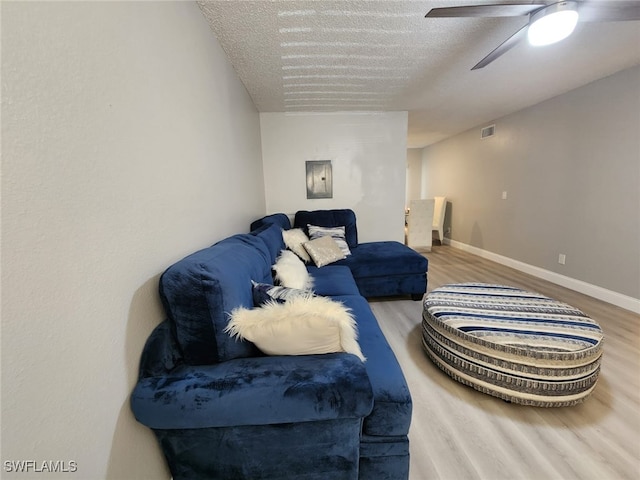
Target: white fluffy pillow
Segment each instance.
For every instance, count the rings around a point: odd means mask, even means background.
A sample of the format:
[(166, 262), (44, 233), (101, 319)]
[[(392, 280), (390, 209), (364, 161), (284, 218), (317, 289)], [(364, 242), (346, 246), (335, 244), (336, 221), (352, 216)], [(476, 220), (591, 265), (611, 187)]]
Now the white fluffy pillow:
[(313, 286), (313, 279), (309, 274), (302, 260), (294, 253), (288, 250), (282, 250), (276, 262), (272, 267), (276, 274), (276, 280), (283, 286), (290, 288), (294, 288), (302, 290), (311, 290)]
[(293, 355), (324, 354), (338, 352), (345, 352), (357, 355), (364, 363), (365, 359), (357, 341), (357, 326), (349, 310), (343, 304), (325, 297), (291, 298), (287, 303), (268, 303), (261, 307), (252, 309), (238, 308), (231, 313), (231, 320), (224, 331), (232, 336), (251, 341), (262, 351), (269, 355)]
[(309, 241), (309, 239), (302, 229), (297, 228), (295, 229), (283, 230), (282, 234), (285, 245), (297, 255), (305, 262), (309, 262), (312, 260), (303, 245), (303, 244)]

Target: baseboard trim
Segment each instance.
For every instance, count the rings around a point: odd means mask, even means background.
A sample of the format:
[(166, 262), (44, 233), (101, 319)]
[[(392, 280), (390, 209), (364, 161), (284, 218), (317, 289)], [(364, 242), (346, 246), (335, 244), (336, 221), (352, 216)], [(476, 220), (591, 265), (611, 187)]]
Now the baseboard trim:
[(640, 313), (640, 299), (632, 297), (613, 291), (576, 279), (566, 276), (507, 257), (485, 250), (457, 241), (445, 238), (443, 244), (462, 250), (523, 272), (595, 298), (636, 313)]

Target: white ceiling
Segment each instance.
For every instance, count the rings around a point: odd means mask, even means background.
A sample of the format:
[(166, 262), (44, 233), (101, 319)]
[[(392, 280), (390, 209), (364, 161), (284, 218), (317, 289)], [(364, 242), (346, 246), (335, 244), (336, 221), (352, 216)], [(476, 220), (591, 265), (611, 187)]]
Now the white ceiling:
[(640, 63), (640, 21), (597, 23), (580, 23), (571, 37), (558, 44), (545, 47), (532, 47), (523, 42), (483, 69), (470, 71), (474, 65), (527, 22), (527, 17), (475, 18), (423, 18), (431, 8), (457, 5), (510, 3), (506, 0), (475, 1), (463, 0), (426, 1), (418, 0), (356, 0), (344, 1), (304, 0), (223, 0), (199, 2), (200, 8), (260, 112), (405, 111), (409, 112), (408, 147), (422, 147), (473, 127), (483, 125), (503, 116)]

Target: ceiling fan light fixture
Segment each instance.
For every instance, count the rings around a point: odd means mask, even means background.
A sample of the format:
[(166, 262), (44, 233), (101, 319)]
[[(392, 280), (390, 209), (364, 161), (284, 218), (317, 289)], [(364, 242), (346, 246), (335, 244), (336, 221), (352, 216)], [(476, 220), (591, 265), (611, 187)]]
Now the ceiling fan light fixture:
[(529, 43), (535, 46), (540, 46), (552, 44), (567, 38), (574, 30), (578, 21), (577, 3), (574, 1), (566, 1), (554, 4), (544, 8), (531, 15), (527, 34)]

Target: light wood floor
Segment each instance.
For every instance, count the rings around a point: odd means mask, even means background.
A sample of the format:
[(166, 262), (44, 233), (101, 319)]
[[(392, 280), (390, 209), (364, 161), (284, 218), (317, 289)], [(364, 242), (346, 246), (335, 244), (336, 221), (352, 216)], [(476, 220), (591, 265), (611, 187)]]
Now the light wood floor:
[(425, 254), (429, 260), (428, 291), (447, 283), (477, 281), (510, 285), (535, 291), (568, 303), (582, 310), (598, 322), (604, 330), (605, 339), (601, 373), (594, 393), (581, 404), (573, 407), (544, 409), (510, 404), (462, 385), (447, 376), (431, 363), (422, 350), (420, 329), (422, 303), (409, 300), (372, 300), (371, 305), (405, 373), (413, 397), (413, 414), (410, 432), (411, 480), (522, 479), (592, 479), (597, 480), (640, 479), (640, 316), (617, 307), (448, 246), (434, 246), (431, 252)]

